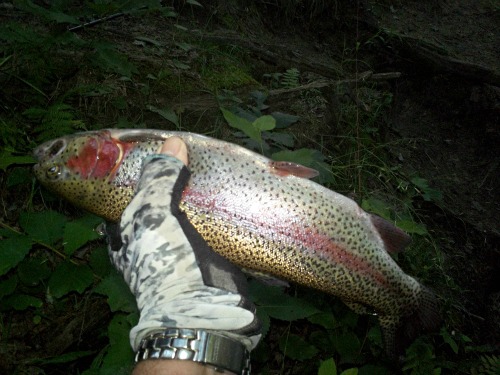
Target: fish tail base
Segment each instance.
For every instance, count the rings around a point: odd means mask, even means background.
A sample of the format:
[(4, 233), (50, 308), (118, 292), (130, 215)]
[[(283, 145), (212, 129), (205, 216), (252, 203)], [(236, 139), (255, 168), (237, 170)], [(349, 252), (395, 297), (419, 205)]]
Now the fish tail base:
[(439, 326), (441, 322), (440, 305), (438, 298), (431, 290), (421, 285), (420, 297), (419, 301), (413, 312), (409, 315), (401, 317), (393, 316), (380, 316), (379, 319), (383, 335), (385, 351), (387, 355), (390, 359), (395, 359), (399, 356), (404, 353), (404, 351), (420, 334), (435, 331)]

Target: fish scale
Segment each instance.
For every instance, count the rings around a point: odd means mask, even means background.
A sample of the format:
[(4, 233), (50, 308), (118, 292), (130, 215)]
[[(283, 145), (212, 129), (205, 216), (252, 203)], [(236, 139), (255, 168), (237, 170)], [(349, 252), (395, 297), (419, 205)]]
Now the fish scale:
[(413, 278), (403, 272), (388, 252), (405, 246), (409, 237), (391, 224), (362, 210), (356, 202), (301, 176), (311, 174), (307, 168), (289, 163), (278, 163), (237, 145), (192, 133), (148, 130), (110, 130), (80, 133), (48, 142), (38, 147), (35, 152), (38, 162), (34, 170), (41, 183), (78, 206), (112, 221), (118, 221), (123, 211), (133, 196), (135, 187), (140, 177), (142, 161), (147, 155), (157, 153), (166, 138), (175, 135), (183, 139), (188, 147), (191, 178), (184, 191), (180, 206), (194, 227), (214, 250), (241, 267), (321, 290), (339, 297), (357, 312), (377, 314), (383, 330), (387, 354), (392, 355), (396, 352), (395, 331), (397, 327), (405, 327), (404, 319), (424, 329), (433, 328), (439, 320), (436, 296)]

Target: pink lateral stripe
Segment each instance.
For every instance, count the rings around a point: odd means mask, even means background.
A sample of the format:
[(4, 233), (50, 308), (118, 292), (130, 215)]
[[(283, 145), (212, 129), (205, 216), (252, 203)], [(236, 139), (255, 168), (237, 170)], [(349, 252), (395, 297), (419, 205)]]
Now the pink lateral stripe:
[[(293, 217), (277, 214), (275, 210), (260, 210), (258, 216), (245, 207), (239, 207), (237, 211), (241, 213), (237, 219), (239, 220), (244, 219), (245, 222), (252, 225), (258, 231), (262, 234), (269, 233), (275, 233), (286, 238), (296, 246), (302, 247), (308, 251), (310, 256), (314, 251), (318, 257), (325, 258), (335, 264), (340, 264), (352, 272), (370, 278), (382, 287), (387, 287), (389, 284), (387, 278), (372, 267), (369, 262), (359, 256), (351, 253), (327, 235), (320, 233), (316, 228), (307, 228), (297, 223), (289, 223)], [(209, 198), (207, 193), (202, 193), (186, 187), (183, 194), (183, 200), (190, 204), (207, 212), (212, 212), (214, 215), (230, 222), (236, 219), (236, 211), (229, 206), (223, 207), (224, 198), (220, 196), (218, 197)]]

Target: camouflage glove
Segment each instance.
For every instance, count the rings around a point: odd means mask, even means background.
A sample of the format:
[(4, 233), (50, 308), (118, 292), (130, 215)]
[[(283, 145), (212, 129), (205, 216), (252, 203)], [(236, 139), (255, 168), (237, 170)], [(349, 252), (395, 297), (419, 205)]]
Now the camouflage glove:
[(202, 238), (179, 209), (182, 192), (191, 175), (188, 169), (176, 158), (161, 154), (146, 159), (136, 195), (122, 215), (119, 230), (120, 238), (112, 235), (112, 228), (108, 227), (111, 260), (124, 277), (135, 297), (140, 311), (139, 324), (131, 330), (130, 339), (132, 347), (137, 350), (142, 338), (166, 327), (204, 329), (239, 341), (250, 351), (256, 346), (260, 338), (260, 325), (253, 305), (246, 297), (246, 279), (238, 268), (209, 248)]

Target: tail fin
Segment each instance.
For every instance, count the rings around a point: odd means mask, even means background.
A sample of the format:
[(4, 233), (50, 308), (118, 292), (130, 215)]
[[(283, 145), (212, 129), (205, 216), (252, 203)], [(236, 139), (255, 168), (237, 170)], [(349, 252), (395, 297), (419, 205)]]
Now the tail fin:
[(426, 332), (431, 332), (437, 329), (441, 323), (440, 304), (438, 299), (434, 292), (423, 286), (421, 286), (420, 301), (415, 311), (405, 319), (402, 329), (403, 329), (403, 334), (412, 341), (421, 333)]
[(386, 316), (380, 316), (379, 319), (383, 334), (385, 350), (388, 357), (394, 359), (404, 352), (405, 348), (411, 344), (420, 334), (427, 332), (431, 332), (437, 329), (441, 323), (440, 304), (436, 295), (428, 288), (421, 286), (419, 302), (413, 311), (408, 315), (402, 317)]

